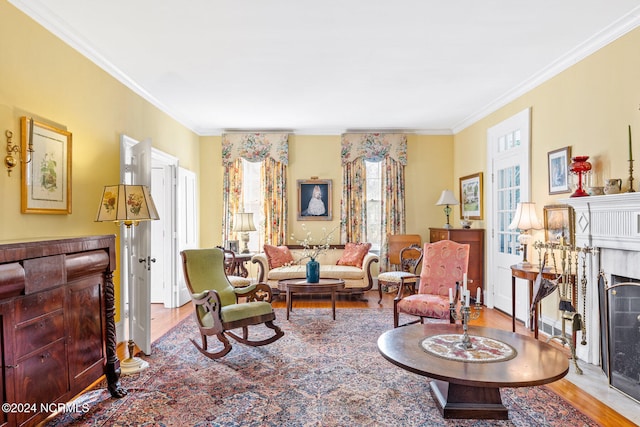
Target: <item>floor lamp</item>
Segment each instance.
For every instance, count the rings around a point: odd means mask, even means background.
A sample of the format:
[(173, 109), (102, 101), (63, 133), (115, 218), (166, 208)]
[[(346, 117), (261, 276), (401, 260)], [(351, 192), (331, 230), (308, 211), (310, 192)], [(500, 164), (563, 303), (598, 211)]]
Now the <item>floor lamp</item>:
[[(96, 222), (114, 222), (117, 226), (124, 225), (128, 250), (131, 251), (132, 235), (131, 227), (136, 226), (142, 221), (157, 220), (159, 217), (148, 187), (143, 185), (130, 185), (120, 184), (105, 186), (96, 218)], [(134, 356), (135, 344), (132, 337), (133, 325), (132, 305), (133, 297), (133, 288), (130, 280), (132, 271), (130, 252), (127, 257), (127, 268), (126, 283), (128, 299), (128, 357), (120, 363), (121, 374), (131, 374), (147, 368), (149, 363), (140, 358)]]

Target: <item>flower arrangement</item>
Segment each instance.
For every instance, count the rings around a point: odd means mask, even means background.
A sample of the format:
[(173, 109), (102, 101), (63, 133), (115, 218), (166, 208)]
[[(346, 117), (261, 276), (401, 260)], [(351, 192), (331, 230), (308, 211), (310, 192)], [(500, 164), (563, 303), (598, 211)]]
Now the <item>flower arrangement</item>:
[(316, 242), (313, 238), (310, 231), (307, 230), (305, 225), (303, 222), (302, 227), (303, 231), (306, 233), (304, 239), (300, 240), (293, 233), (291, 236), (291, 240), (296, 241), (297, 244), (303, 247), (302, 256), (299, 261), (309, 258), (313, 261), (319, 256), (329, 250), (335, 231), (339, 229), (340, 225), (338, 225), (328, 232), (325, 227), (322, 228), (323, 236)]

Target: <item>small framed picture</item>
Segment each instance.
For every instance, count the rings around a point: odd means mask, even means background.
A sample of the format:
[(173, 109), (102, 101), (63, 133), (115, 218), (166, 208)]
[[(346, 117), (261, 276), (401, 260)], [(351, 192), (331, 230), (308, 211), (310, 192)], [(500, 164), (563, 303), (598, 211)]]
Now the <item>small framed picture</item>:
[(332, 220), (332, 180), (310, 179), (312, 180), (297, 180), (298, 199), (297, 216), (297, 220), (321, 220), (328, 221)]
[(459, 193), (461, 207), (460, 214), (461, 219), (470, 219), (479, 220), (483, 218), (483, 176), (482, 172), (481, 172), (460, 178), (459, 183), (460, 184)]
[(547, 242), (559, 243), (562, 242), (566, 245), (573, 245), (574, 241), (575, 227), (574, 212), (572, 207), (568, 205), (548, 205), (544, 207), (544, 218), (545, 238)]
[(548, 152), (548, 172), (549, 194), (554, 194), (567, 193), (571, 191), (569, 185), (568, 172), (570, 156), (570, 147), (568, 146), (563, 148)]
[(21, 213), (50, 214), (71, 214), (71, 186), (72, 134), (65, 130), (54, 127), (27, 117), (21, 117), (21, 127), (22, 159), (28, 159), (28, 162), (22, 162), (21, 195)]
[(229, 240), (228, 243), (228, 249), (233, 252), (236, 253), (239, 251), (239, 241), (237, 240)]

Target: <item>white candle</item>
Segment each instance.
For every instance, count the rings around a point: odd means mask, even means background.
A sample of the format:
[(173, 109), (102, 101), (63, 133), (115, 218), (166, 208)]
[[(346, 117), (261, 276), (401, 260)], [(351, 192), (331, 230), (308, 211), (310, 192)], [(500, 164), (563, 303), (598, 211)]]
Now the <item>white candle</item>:
[(467, 289), (467, 273), (463, 273), (463, 296), (466, 293)]
[(465, 303), (466, 307), (469, 307), (470, 301), (470, 291), (468, 290), (466, 291), (465, 292)]
[(451, 305), (453, 302), (453, 297), (452, 288), (449, 288), (449, 301)]
[(480, 304), (478, 303), (480, 303), (481, 293), (481, 288), (479, 287), (477, 288), (477, 292), (476, 303)]

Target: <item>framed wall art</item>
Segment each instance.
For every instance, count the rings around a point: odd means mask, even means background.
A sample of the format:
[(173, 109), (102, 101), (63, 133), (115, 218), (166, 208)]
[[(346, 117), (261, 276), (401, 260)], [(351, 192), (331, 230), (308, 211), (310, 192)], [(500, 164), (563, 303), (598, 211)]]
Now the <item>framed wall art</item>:
[(460, 219), (470, 219), (479, 220), (483, 218), (483, 176), (482, 171), (478, 173), (466, 176), (459, 179), (459, 194), (461, 207), (460, 212)]
[(239, 252), (239, 241), (237, 240), (229, 240), (227, 243), (228, 246), (227, 249), (235, 253)]
[[(28, 163), (22, 162), (21, 195), (21, 213), (50, 214), (71, 214), (71, 185), (72, 133), (35, 120), (33, 118), (21, 117), (21, 129), (22, 159), (30, 159)], [(32, 152), (28, 152), (28, 147), (32, 147)]]
[(575, 225), (574, 212), (572, 206), (562, 204), (560, 205), (550, 205), (544, 206), (544, 218), (545, 240), (548, 242), (559, 243), (563, 241), (565, 245), (574, 245)]
[(570, 156), (570, 147), (566, 147), (548, 152), (548, 172), (549, 194), (554, 194), (567, 193), (571, 191), (569, 185), (568, 172)]
[(308, 180), (297, 180), (298, 203), (297, 212), (297, 220), (324, 220), (328, 221), (332, 220), (332, 180), (312, 179)]

